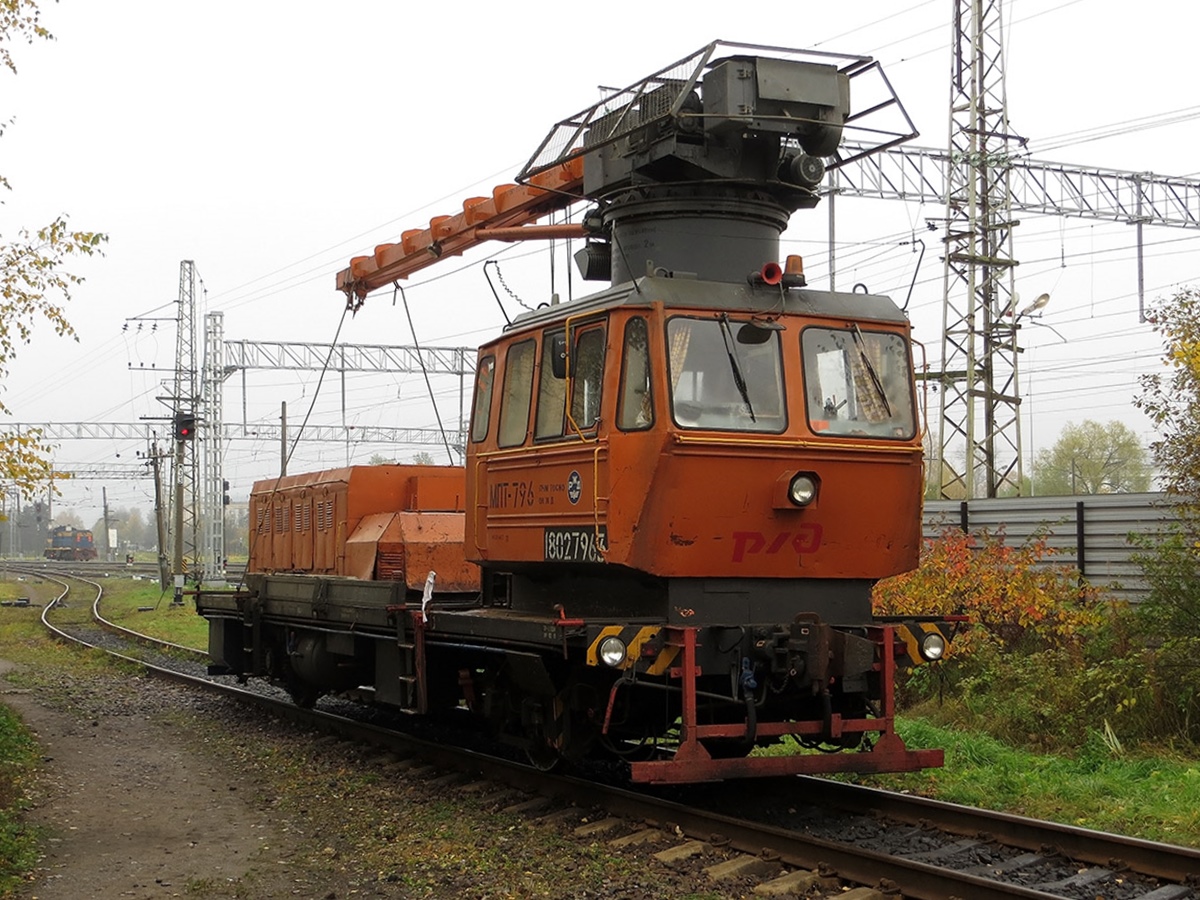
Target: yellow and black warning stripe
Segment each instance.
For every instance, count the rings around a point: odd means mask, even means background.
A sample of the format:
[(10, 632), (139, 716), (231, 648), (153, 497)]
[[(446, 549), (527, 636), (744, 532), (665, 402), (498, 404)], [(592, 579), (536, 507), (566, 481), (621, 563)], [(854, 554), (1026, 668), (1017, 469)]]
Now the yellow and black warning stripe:
[(921, 651), (922, 644), (928, 634), (938, 634), (943, 638), (947, 651), (951, 643), (952, 637), (952, 628), (950, 624), (945, 622), (925, 622), (907, 621), (895, 625), (895, 634), (905, 646), (909, 658), (913, 664), (921, 665), (929, 662)]
[[(626, 645), (626, 658), (617, 668), (623, 671), (636, 665), (645, 658), (642, 654), (646, 644), (656, 640), (661, 630), (661, 626), (640, 626), (636, 625), (624, 626), (615, 625), (602, 628), (589, 645), (585, 662), (590, 666), (597, 666), (602, 664), (599, 657), (599, 646), (607, 637), (618, 636)], [(643, 671), (650, 675), (660, 675), (665, 673), (678, 657), (680, 650), (679, 646), (665, 645), (655, 653), (651, 662)]]

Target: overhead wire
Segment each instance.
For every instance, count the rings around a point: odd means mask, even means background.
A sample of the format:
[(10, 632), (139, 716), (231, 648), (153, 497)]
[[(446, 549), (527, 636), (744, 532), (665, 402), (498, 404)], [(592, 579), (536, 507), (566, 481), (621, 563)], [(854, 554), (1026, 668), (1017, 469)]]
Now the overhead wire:
[(1031, 155), (1035, 149), (1040, 153), (1050, 152), (1059, 149), (1084, 143), (1089, 143), (1126, 134), (1136, 133), (1182, 123), (1200, 118), (1200, 106), (1192, 106), (1170, 111), (1059, 134), (1030, 140), (1026, 150)]
[[(386, 221), (305, 256), (291, 263), (213, 295), (214, 302), (236, 293), (263, 280), (323, 256), (330, 255), (340, 248), (352, 244), (398, 223), (411, 221), (421, 212), (451, 200), (473, 190), (482, 184), (490, 185), (498, 178), (513, 170), (521, 162), (517, 162), (503, 168), (492, 174), (397, 215)], [(229, 302), (237, 301), (244, 298), (234, 296)], [(317, 269), (308, 269), (302, 274), (309, 274)], [(338, 261), (344, 261), (345, 256), (338, 256)], [(220, 304), (221, 309), (227, 308), (225, 304)]]
[[(298, 283), (304, 285), (316, 280), (326, 274), (324, 270), (318, 272), (316, 268), (310, 268), (288, 279), (277, 281), (272, 284), (254, 288), (254, 290), (238, 296), (237, 292), (252, 287), (265, 280), (271, 278), (308, 261), (317, 258), (322, 254), (330, 253), (335, 248), (360, 238), (406, 217), (408, 213), (402, 215), (381, 226), (366, 231), (323, 250), (300, 259), (295, 262), (272, 271), (214, 296), (214, 301), (224, 298), (224, 302), (229, 305), (223, 308), (234, 308), (254, 303), (277, 295), (293, 288), (295, 279), (315, 272), (311, 278), (306, 278)], [(849, 263), (865, 266), (877, 263), (887, 257), (890, 252), (888, 248), (877, 248), (872, 252), (865, 248), (860, 251), (864, 256)], [(441, 272), (435, 276), (423, 279), (419, 282), (412, 285), (412, 289), (418, 289), (480, 264), (481, 260), (477, 260), (450, 271)], [(917, 3), (897, 12), (892, 13), (879, 19), (877, 23), (882, 23), (922, 7), (930, 4), (933, 0), (927, 0), (923, 3)], [(1072, 0), (1052, 8), (1015, 20), (1021, 22), (1073, 5), (1080, 0)], [(905, 38), (901, 38), (888, 44), (884, 44), (878, 49), (884, 49), (906, 40), (922, 36), (931, 32), (936, 29), (926, 29), (914, 33)], [(940, 280), (940, 276), (921, 279), (917, 283), (926, 287)], [(544, 251), (540, 249), (526, 253), (514, 254), (509, 258), (516, 259), (531, 256)], [(494, 258), (513, 250), (509, 247), (504, 247), (486, 258)], [(817, 45), (846, 36), (842, 34), (833, 36)], [(1072, 254), (1072, 259), (1084, 259), (1086, 254)], [(320, 380), (318, 386), (318, 391), (314, 393), (313, 401), (315, 405), (319, 390)], [(886, 272), (899, 270), (896, 268), (883, 270)], [(839, 250), (839, 262), (842, 253), (847, 251)], [(160, 306), (149, 312), (165, 308)], [(428, 206), (441, 201), (432, 201)], [(940, 297), (935, 301), (930, 302), (940, 302)], [(313, 406), (309, 408), (310, 415)], [(322, 380), (325, 375), (322, 371)]]

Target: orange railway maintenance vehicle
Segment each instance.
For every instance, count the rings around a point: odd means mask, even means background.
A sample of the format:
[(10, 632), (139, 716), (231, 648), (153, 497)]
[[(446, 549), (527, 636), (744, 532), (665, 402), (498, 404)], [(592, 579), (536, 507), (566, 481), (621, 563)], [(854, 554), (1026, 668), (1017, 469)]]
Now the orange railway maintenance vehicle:
[[(858, 128), (880, 148), (912, 136), (911, 125), (877, 64), (868, 59), (717, 42), (558, 124), (513, 184), (352, 261), (337, 281), (353, 310), (375, 290), (485, 241), (574, 236), (586, 241), (575, 257), (585, 278), (611, 283), (594, 295), (525, 312), (479, 351), (464, 468), (358, 467), (258, 483), (252, 496), (252, 557), (243, 590), (199, 593), (198, 610), (209, 619), (214, 671), (274, 678), (303, 703), (340, 690), (417, 713), (464, 709), (485, 718), (540, 766), (600, 755), (625, 759), (633, 781), (674, 783), (807, 772), (909, 770), (942, 764), (941, 750), (909, 750), (894, 730), (895, 670), (941, 658), (953, 626), (944, 620), (882, 620), (871, 613), (872, 584), (915, 567), (921, 542), (922, 446), (908, 320), (888, 297), (809, 289), (798, 256), (779, 261), (780, 236), (794, 211), (816, 206), (826, 169), (847, 160), (842, 133)], [(535, 226), (536, 219), (581, 201), (590, 204), (578, 225)], [(752, 755), (755, 747), (792, 742), (791, 754)], [(900, 129), (879, 127), (880, 116), (898, 117)]]

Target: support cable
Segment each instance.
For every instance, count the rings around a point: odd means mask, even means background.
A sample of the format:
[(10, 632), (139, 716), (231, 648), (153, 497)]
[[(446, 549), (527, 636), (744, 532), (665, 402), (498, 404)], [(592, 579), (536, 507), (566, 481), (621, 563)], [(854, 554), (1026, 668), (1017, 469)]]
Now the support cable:
[[(290, 461), (307, 425), (319, 396), (323, 382), (338, 344), (338, 340), (349, 308), (344, 306), (334, 337), (329, 347), (329, 351), (322, 369), (308, 409), (291, 444), (284, 462), (284, 470)], [(253, 514), (254, 510), (252, 504), (249, 513), (251, 518), (248, 524), (251, 530), (251, 535), (248, 558), (253, 560), (255, 545), (259, 535), (263, 528), (263, 521), (254, 521)], [(282, 472), (276, 478), (272, 489), (265, 502), (264, 507), (269, 512), (274, 497), (284, 476)], [(240, 590), (245, 582), (246, 569), (244, 570), (235, 590)]]
[(409, 324), (414, 346), (417, 350), (417, 355), (434, 411), (439, 430), (451, 465), (455, 464), (453, 453), (448, 441), (426, 367), (422, 357), (419, 343), (409, 309), (405, 292), (398, 282), (394, 282), (395, 292), (399, 294), (402, 299), (407, 319)]

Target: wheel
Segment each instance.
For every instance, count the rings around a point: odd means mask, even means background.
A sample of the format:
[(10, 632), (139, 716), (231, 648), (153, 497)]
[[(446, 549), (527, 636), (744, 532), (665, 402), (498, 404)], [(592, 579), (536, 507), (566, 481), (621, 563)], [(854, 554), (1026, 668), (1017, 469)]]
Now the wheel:
[(562, 758), (556, 749), (543, 737), (531, 737), (525, 748), (526, 755), (531, 765), (540, 772), (549, 772), (558, 768), (563, 762)]
[(297, 706), (306, 709), (311, 709), (322, 695), (320, 691), (312, 686), (290, 678), (286, 686), (286, 691)]

